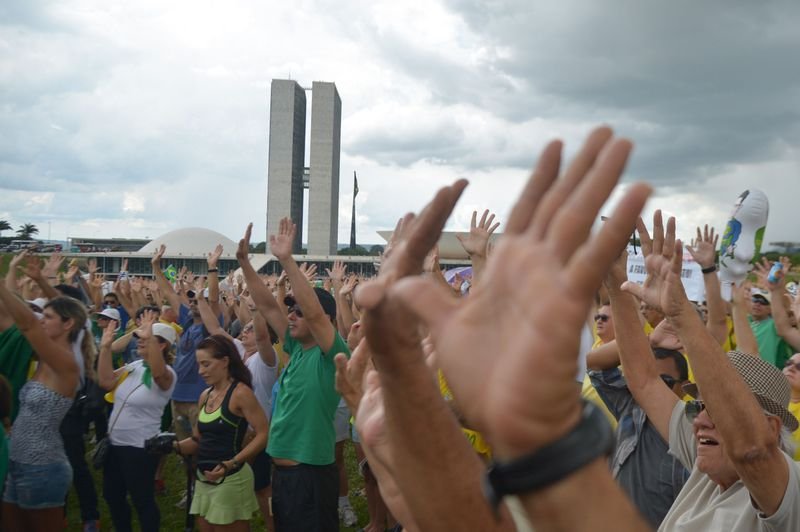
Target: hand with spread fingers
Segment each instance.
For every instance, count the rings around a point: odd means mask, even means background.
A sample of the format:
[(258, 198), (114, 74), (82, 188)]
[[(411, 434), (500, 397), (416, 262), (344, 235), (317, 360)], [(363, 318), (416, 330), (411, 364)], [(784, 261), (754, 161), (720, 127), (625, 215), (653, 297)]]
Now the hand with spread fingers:
[[(653, 234), (650, 251), (646, 253), (645, 266), (648, 274), (642, 286), (629, 281), (622, 286), (624, 290), (634, 295), (647, 304), (662, 311), (668, 317), (675, 316), (681, 313), (688, 302), (681, 280), (683, 246), (680, 241), (675, 239), (675, 217), (669, 217), (665, 232), (661, 212), (657, 210), (654, 215)], [(639, 231), (643, 242), (648, 236), (646, 230)]]
[[(505, 232), (488, 261), (482, 283), (477, 285), (465, 302), (459, 303), (433, 284), (422, 279), (403, 280), (396, 288), (398, 296), (430, 327), (436, 346), (437, 360), (469, 423), (485, 434), (498, 457), (506, 460), (526, 455), (566, 434), (578, 424), (581, 408), (574, 379), (581, 333), (594, 295), (609, 268), (625, 246), (636, 219), (651, 191), (645, 184), (632, 185), (620, 201), (615, 212), (594, 237), (589, 234), (600, 208), (616, 186), (631, 150), (631, 142), (612, 138), (612, 130), (602, 127), (591, 134), (580, 153), (559, 180), (561, 144), (555, 141), (546, 147), (536, 169), (509, 217)], [(486, 352), (494, 354), (491, 365), (476, 363)]]

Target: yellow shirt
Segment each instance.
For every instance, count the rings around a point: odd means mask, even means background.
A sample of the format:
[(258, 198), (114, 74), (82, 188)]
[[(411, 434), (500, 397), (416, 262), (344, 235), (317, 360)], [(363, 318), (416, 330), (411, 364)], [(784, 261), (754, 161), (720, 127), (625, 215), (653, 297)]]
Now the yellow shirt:
[[(491, 448), (479, 432), (463, 427), (461, 427), (462, 432), (465, 436), (474, 450), (485, 459), (491, 459)], [(437, 370), (437, 374), (440, 393), (445, 400), (445, 401), (449, 402), (453, 400), (452, 393), (446, 380), (441, 370)]]
[[(800, 427), (792, 433), (792, 437), (795, 447), (794, 453), (793, 457), (795, 461), (800, 461)], [(800, 420), (800, 402), (789, 402), (788, 409), (794, 416)]]
[[(606, 416), (615, 431), (617, 426), (617, 421), (613, 414), (610, 412), (592, 384), (588, 372), (584, 378), (582, 386), (581, 395), (584, 398), (588, 400), (600, 408)], [(592, 349), (596, 348), (603, 344), (602, 340), (596, 337), (596, 331), (595, 334), (595, 341), (592, 347)]]

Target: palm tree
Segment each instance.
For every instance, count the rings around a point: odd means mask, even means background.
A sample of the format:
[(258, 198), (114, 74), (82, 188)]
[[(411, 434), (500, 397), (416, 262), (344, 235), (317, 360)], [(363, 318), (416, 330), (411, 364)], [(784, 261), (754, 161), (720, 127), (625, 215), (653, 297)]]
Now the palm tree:
[(24, 224), (20, 226), (20, 227), (16, 232), (18, 237), (23, 240), (30, 240), (33, 234), (39, 234), (39, 229), (33, 224), (27, 223), (29, 224)]
[(0, 220), (0, 236), (2, 233), (2, 231), (10, 230), (13, 228), (12, 227), (8, 221), (4, 220)]

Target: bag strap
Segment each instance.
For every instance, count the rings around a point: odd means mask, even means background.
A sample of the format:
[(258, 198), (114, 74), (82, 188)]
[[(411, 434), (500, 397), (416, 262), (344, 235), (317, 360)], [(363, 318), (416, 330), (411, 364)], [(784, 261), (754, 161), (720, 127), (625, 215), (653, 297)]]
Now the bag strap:
[(110, 438), (111, 431), (112, 432), (115, 425), (120, 416), (123, 409), (128, 400), (131, 396), (137, 389), (143, 385), (143, 382), (141, 382), (136, 386), (131, 391), (126, 397), (120, 407), (112, 423), (107, 432)]

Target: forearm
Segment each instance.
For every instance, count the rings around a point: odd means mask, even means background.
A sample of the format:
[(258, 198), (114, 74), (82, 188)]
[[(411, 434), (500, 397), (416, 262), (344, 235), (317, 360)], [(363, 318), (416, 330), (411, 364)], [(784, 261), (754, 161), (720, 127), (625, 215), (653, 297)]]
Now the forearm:
[(109, 390), (113, 389), (116, 382), (112, 361), (111, 346), (101, 346), (98, 357), (97, 364), (97, 368), (98, 382), (99, 386), (105, 390)]
[(177, 312), (179, 311), (181, 305), (181, 301), (180, 299), (161, 270), (159, 264), (151, 264), (152, 268), (152, 273), (158, 288), (161, 293), (167, 300), (172, 308)]
[(17, 293), (18, 291), (16, 269), (16, 265), (12, 262), (9, 267), (5, 277), (5, 289), (11, 293)]
[(173, 446), (176, 453), (182, 456), (191, 456), (197, 454), (199, 447), (199, 441), (196, 436), (192, 436), (179, 441), (175, 441)]
[(215, 265), (214, 268), (209, 268), (208, 277), (207, 276), (208, 286), (208, 301), (213, 305), (218, 305), (220, 300), (219, 291), (219, 278), (218, 271), (212, 271), (217, 269)]
[(440, 394), (432, 375), (424, 362), (421, 347), (413, 351), (393, 354), (393, 357), (414, 361), (404, 366), (405, 370), (381, 373), (386, 420), (387, 437), (393, 447), (394, 468), (393, 475), (421, 530), (439, 529), (504, 530), (511, 526), (507, 515), (498, 523), (487, 504), (482, 492), (480, 480), (486, 469), (462, 433), (454, 417)]
[(60, 296), (60, 294), (45, 278), (40, 276), (33, 279), (42, 291), (44, 297), (48, 299), (53, 299)]
[(201, 317), (204, 327), (206, 328), (210, 335), (221, 334), (228, 336), (226, 332), (221, 327), (217, 318), (211, 308), (201, 295), (197, 299), (197, 307)]
[(759, 348), (755, 336), (748, 320), (748, 313), (745, 302), (739, 298), (738, 302), (735, 298), (732, 307), (732, 317), (734, 329), (737, 341), (737, 350), (752, 355), (759, 356)]
[(39, 320), (29, 308), (26, 303), (12, 292), (8, 290), (6, 286), (0, 286), (0, 300), (8, 313), (14, 321), (21, 332), (25, 332), (39, 326)]
[(586, 360), (587, 369), (592, 370), (603, 370), (615, 368), (620, 365), (620, 357), (616, 339), (594, 348), (587, 353)]
[(290, 254), (288, 257), (280, 258), (280, 262), (291, 284), (293, 296), (301, 308), (306, 319), (311, 320), (322, 315), (323, 311), (318, 299), (311, 285), (306, 277), (300, 269), (293, 257)]
[(126, 349), (133, 337), (133, 332), (130, 332), (114, 340), (111, 345), (111, 353), (117, 353), (121, 352)]
[[(630, 294), (614, 288), (608, 291), (616, 334), (616, 343), (621, 363), (625, 370), (625, 375), (628, 386), (634, 396), (650, 383), (659, 379), (659, 373), (653, 358), (650, 343), (641, 326), (639, 320), (640, 314), (636, 298)], [(637, 397), (637, 401), (642, 401)]]
[(775, 323), (777, 334), (780, 336), (796, 350), (800, 350), (800, 331), (791, 325), (783, 297), (785, 291), (781, 288), (771, 292), (772, 308), (772, 315)]
[(251, 297), (257, 308), (264, 313), (265, 317), (269, 316), (269, 313), (273, 312), (280, 311), (280, 307), (271, 293), (261, 280), (257, 273), (248, 260), (240, 260), (239, 263), (243, 273)]
[(537, 531), (562, 532), (595, 532), (602, 531), (637, 532), (651, 530), (633, 505), (610, 475), (606, 458), (598, 458), (586, 466), (556, 483), (541, 490), (521, 495), (520, 499), (528, 514), (532, 524)]
[(687, 299), (680, 314), (670, 318), (686, 348), (698, 387), (702, 390), (703, 399), (725, 444), (728, 456), (741, 456), (749, 451), (764, 446), (769, 439), (769, 431), (764, 414), (750, 389), (730, 362), (722, 348), (706, 330), (701, 320)]
[(720, 345), (724, 344), (727, 338), (727, 323), (725, 305), (721, 295), (721, 286), (716, 271), (703, 275), (707, 306), (707, 314), (706, 327), (711, 334)]
[(471, 255), (470, 258), (472, 266), (472, 286), (476, 285), (484, 270), (486, 265), (487, 259), (485, 255)]

